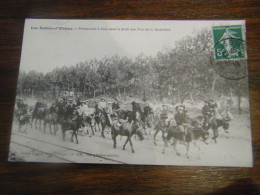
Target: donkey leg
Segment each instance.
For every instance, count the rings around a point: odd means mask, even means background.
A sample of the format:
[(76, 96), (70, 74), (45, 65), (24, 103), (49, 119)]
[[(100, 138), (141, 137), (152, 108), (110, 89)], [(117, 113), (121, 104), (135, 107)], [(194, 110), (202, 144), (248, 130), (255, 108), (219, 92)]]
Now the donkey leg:
[(31, 121), (31, 129), (32, 127), (32, 126), (34, 118), (32, 118)]
[(112, 136), (113, 142), (114, 142), (113, 147), (116, 148), (116, 143), (117, 145), (116, 140), (116, 135), (114, 135)]
[(217, 142), (216, 138), (218, 137), (217, 132), (217, 130), (213, 130), (213, 138), (212, 138), (215, 142), (216, 144)]
[(174, 138), (173, 147), (178, 157), (179, 155), (180, 157), (180, 154), (177, 150), (176, 144), (177, 146), (177, 140), (175, 139)]
[(156, 136), (159, 132), (159, 130), (157, 128), (156, 131), (154, 135), (154, 145), (158, 145), (156, 143)]
[(101, 131), (100, 126), (99, 122), (98, 124), (97, 122), (96, 125), (98, 128), (98, 132), (100, 132)]
[(97, 132), (97, 126), (96, 128), (97, 125), (95, 121), (94, 124), (95, 132)]
[(133, 144), (132, 143), (131, 138), (130, 136), (129, 141), (131, 148), (133, 154), (135, 152), (133, 148)]
[(42, 120), (40, 118), (40, 131), (42, 128)]
[(19, 127), (18, 132), (20, 132), (21, 126), (20, 121), (18, 124)]
[(58, 130), (58, 124), (54, 124), (55, 130), (54, 129), (54, 134), (55, 136)]
[(148, 135), (146, 130), (147, 128), (147, 126), (144, 122), (143, 127), (145, 135)]
[(218, 134), (218, 128), (216, 131), (216, 137), (217, 139), (219, 135)]
[(26, 126), (24, 130), (24, 133), (27, 133), (28, 123), (29, 122), (26, 122)]
[(51, 121), (49, 124), (50, 134), (53, 134), (52, 131), (51, 127), (52, 125)]
[(65, 141), (65, 131), (63, 129), (62, 132), (63, 141)]
[(225, 132), (225, 138), (229, 138), (229, 131), (228, 130), (224, 130)]
[(54, 135), (56, 135), (58, 127), (57, 129), (57, 127), (56, 123), (54, 123)]
[(189, 160), (189, 152), (190, 146), (190, 142), (187, 142), (186, 149), (186, 156)]
[(149, 128), (150, 129), (149, 134), (150, 136), (152, 132), (153, 129), (154, 131), (154, 126), (151, 125)]
[[(166, 131), (162, 130), (162, 136), (163, 142), (165, 139), (165, 132)], [(168, 147), (168, 142), (164, 142), (166, 143), (166, 147)]]
[(166, 144), (166, 140), (164, 140), (164, 145), (163, 149), (162, 154), (165, 154)]
[(95, 135), (94, 131), (93, 126), (91, 126), (92, 134)]
[(200, 158), (200, 146), (196, 143), (198, 142), (194, 141), (194, 148), (195, 146), (198, 150), (198, 158)]
[(71, 142), (73, 142), (73, 139), (75, 131), (73, 130), (71, 138)]
[(47, 123), (45, 121), (44, 124), (44, 134), (47, 132), (45, 131)]
[(74, 133), (76, 140), (77, 145), (79, 142), (78, 141), (77, 134), (77, 130), (75, 130)]
[(129, 137), (127, 137), (125, 144), (123, 146), (123, 150), (125, 150), (125, 147), (129, 140)]
[(35, 120), (35, 124), (34, 125), (37, 130), (37, 117)]
[(102, 130), (101, 137), (105, 138), (104, 132), (105, 130), (105, 126), (102, 126)]
[(98, 123), (95, 123), (95, 129), (97, 133), (97, 127), (99, 132), (100, 132), (100, 128)]

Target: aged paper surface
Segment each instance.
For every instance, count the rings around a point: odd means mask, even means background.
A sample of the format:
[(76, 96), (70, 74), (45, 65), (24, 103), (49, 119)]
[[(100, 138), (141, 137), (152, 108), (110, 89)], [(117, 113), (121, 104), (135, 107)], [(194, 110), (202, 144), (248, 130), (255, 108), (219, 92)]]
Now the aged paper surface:
[(84, 163), (168, 165), (199, 166), (232, 166), (252, 167), (252, 152), (247, 67), (246, 38), (245, 21), (181, 21), (95, 20), (70, 20), (26, 19), (25, 24), (21, 58), (10, 146), (9, 161)]

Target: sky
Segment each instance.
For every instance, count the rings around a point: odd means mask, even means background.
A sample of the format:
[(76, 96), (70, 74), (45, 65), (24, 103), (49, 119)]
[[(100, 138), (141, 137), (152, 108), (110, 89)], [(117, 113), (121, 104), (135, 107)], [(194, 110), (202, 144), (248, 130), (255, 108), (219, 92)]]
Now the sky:
[[(125, 56), (130, 58), (134, 58), (140, 54), (155, 56), (158, 52), (168, 48), (174, 48), (174, 43), (188, 35), (192, 35), (194, 31), (214, 25), (239, 24), (244, 23), (241, 21), (183, 21), (161, 21), (155, 20), (151, 21), (143, 20), (95, 20), (59, 20), (37, 19), (27, 19), (25, 23), (23, 42), (20, 66), (20, 71), (29, 71), (34, 70), (45, 73), (53, 70), (53, 68), (71, 65), (75, 65), (79, 62), (83, 62), (94, 58), (101, 59), (104, 57), (110, 57), (114, 55)], [(156, 29), (165, 29), (162, 31), (156, 31)]]

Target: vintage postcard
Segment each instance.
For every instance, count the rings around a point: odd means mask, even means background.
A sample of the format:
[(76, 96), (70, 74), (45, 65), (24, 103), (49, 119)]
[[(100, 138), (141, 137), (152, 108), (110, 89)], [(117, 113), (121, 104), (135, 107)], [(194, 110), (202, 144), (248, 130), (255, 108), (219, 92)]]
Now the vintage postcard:
[(227, 21), (186, 21), (110, 20), (78, 20), (26, 19), (25, 24), (19, 74), (10, 143), (9, 161), (64, 163), (138, 164), (149, 165), (212, 166), (253, 167), (248, 84), (248, 73), (245, 20)]

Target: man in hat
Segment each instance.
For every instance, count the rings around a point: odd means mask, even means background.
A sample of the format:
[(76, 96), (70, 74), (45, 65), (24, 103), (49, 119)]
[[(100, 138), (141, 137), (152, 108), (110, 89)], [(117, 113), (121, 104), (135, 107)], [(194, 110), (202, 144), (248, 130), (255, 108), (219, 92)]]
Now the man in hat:
[(73, 99), (69, 99), (69, 101), (66, 107), (66, 113), (65, 118), (67, 119), (71, 119), (74, 112), (74, 108), (75, 108), (73, 104)]
[(120, 108), (119, 102), (117, 98), (115, 98), (115, 100), (112, 105), (112, 109), (114, 113), (117, 113)]
[(38, 113), (39, 110), (44, 108), (44, 104), (42, 101), (41, 102), (39, 98), (36, 103), (34, 108), (33, 113), (34, 114)]
[(56, 107), (55, 103), (52, 103), (49, 109), (51, 114), (56, 112)]
[(18, 110), (21, 110), (22, 109), (24, 104), (22, 99), (18, 99), (17, 102), (17, 106)]
[(116, 98), (113, 99), (115, 100), (112, 104), (112, 114), (116, 117), (118, 117), (119, 111), (120, 109), (119, 100)]
[(213, 100), (209, 100), (210, 115), (209, 120), (210, 121), (214, 119), (216, 117), (217, 113), (217, 107), (218, 107), (215, 101)]
[(108, 101), (107, 104), (107, 109), (106, 110), (108, 114), (113, 114), (113, 109), (112, 108), (113, 102), (112, 101)]
[(101, 113), (103, 113), (105, 117), (109, 124), (110, 126), (111, 122), (111, 121), (109, 117), (107, 112), (108, 106), (105, 100), (106, 99), (102, 97), (101, 100), (97, 105), (97, 109), (101, 111)]
[(150, 107), (149, 102), (146, 102), (146, 104), (144, 108), (144, 111), (142, 116), (142, 120), (146, 125), (148, 117), (152, 114), (153, 114), (152, 108)]
[(137, 121), (142, 111), (140, 105), (134, 101), (133, 100), (131, 104), (132, 104), (133, 118), (134, 123), (136, 121)]
[(203, 119), (204, 117), (203, 126), (206, 127), (209, 125), (209, 119), (211, 115), (211, 109), (209, 105), (209, 101), (207, 100), (205, 100), (204, 103), (205, 103), (202, 109)]
[(35, 109), (42, 108), (40, 107), (44, 107), (44, 103), (38, 99), (35, 105)]
[(144, 115), (146, 116), (150, 116), (148, 115), (152, 114), (152, 112), (153, 112), (151, 107), (150, 106), (149, 102), (146, 102), (146, 106), (144, 108)]
[(86, 116), (88, 111), (89, 111), (89, 106), (88, 108), (87, 100), (83, 100), (85, 101), (82, 101), (82, 105), (80, 107), (80, 111), (78, 112), (82, 113), (85, 117)]
[(186, 113), (187, 115), (186, 107), (184, 105), (180, 105), (176, 107), (177, 112), (174, 117), (177, 125), (178, 130), (183, 133), (183, 140), (185, 144), (186, 138), (186, 130), (187, 126), (186, 128), (187, 122), (187, 117)]
[(25, 114), (27, 114), (28, 110), (28, 105), (24, 103), (25, 102), (21, 99), (19, 99), (17, 103), (18, 112), (22, 115)]
[(105, 102), (105, 98), (102, 97), (98, 103), (96, 107), (96, 109), (97, 109), (103, 113), (106, 113), (107, 105), (106, 100)]
[(160, 115), (160, 118), (162, 122), (163, 127), (166, 127), (167, 123), (168, 115), (168, 108), (166, 104), (162, 104), (162, 111)]

